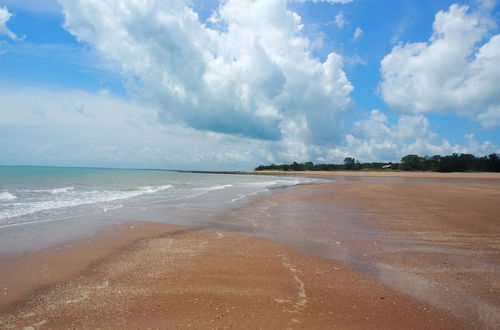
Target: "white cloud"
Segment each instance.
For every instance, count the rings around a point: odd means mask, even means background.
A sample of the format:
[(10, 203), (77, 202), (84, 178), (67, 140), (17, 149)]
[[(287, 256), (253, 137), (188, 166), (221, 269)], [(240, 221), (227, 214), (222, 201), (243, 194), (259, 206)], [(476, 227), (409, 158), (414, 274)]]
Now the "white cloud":
[(239, 169), (244, 170), (252, 169), (260, 161), (269, 163), (275, 161), (274, 150), (280, 151), (281, 145), (275, 142), (249, 139), (216, 133), (198, 131), (176, 124), (159, 124), (154, 111), (143, 106), (119, 99), (107, 93), (91, 93), (79, 90), (58, 90), (35, 87), (5, 86), (0, 85), (0, 98), (3, 102), (0, 111), (0, 164), (23, 164), (89, 166), (134, 167), (221, 170)]
[(115, 0), (103, 1), (61, 0), (65, 17), (65, 27), (80, 40), (91, 44), (102, 56), (117, 63), (128, 80), (129, 91), (144, 104), (157, 109), (164, 123), (180, 122), (196, 129), (270, 140), (279, 140), (291, 135), (286, 131), (298, 117), (305, 121), (307, 129), (301, 131), (301, 139), (307, 143), (321, 143), (338, 139), (339, 129), (337, 124), (351, 103), (350, 95), (352, 87), (343, 70), (343, 58), (332, 52), (323, 63), (312, 55), (312, 42), (301, 33), (302, 25), (300, 17), (287, 9), (285, 0), (230, 0), (222, 3), (213, 17), (221, 28), (216, 30), (201, 23), (197, 15), (184, 0), (121, 1)]
[(345, 64), (348, 66), (354, 66), (359, 64), (360, 65), (366, 66), (368, 63), (366, 57), (362, 57), (358, 55), (355, 55), (351, 56), (345, 56), (344, 61), (345, 59)]
[(500, 153), (500, 148), (489, 141), (485, 141), (485, 142), (481, 144), (476, 141), (475, 136), (474, 134), (466, 134), (465, 136), (466, 144), (462, 151), (464, 153), (469, 153), (477, 155), (484, 155), (492, 153)]
[(306, 119), (301, 113), (280, 123), (284, 136), (281, 141), (266, 141), (231, 135), (197, 130), (177, 124), (159, 124), (154, 111), (143, 106), (114, 97), (108, 92), (91, 93), (77, 90), (58, 90), (35, 87), (0, 86), (0, 97), (2, 104), (0, 111), (0, 164), (13, 164), (167, 168), (217, 170), (249, 170), (261, 163), (304, 161), (342, 162), (346, 156), (352, 156), (362, 161), (399, 160), (401, 156), (412, 153), (423, 155), (446, 154), (454, 152), (467, 152), (479, 155), (500, 152), (500, 148), (489, 141), (479, 143), (471, 133), (463, 146), (450, 144), (431, 131), (429, 121), (422, 115), (404, 115), (395, 124), (390, 124), (386, 115), (378, 110), (373, 110), (368, 118), (355, 122), (353, 132), (342, 137), (342, 141), (337, 148), (330, 145), (311, 145), (301, 138), (309, 129)]
[(356, 28), (353, 35), (353, 40), (357, 40), (358, 39), (362, 36), (364, 32), (360, 27), (356, 27)]
[(387, 116), (379, 110), (372, 110), (369, 117), (354, 123), (355, 128), (352, 133), (346, 135), (344, 142), (341, 146), (328, 150), (320, 150), (319, 155), (323, 154), (323, 161), (331, 161), (340, 162), (346, 157), (353, 157), (362, 161), (398, 161), (403, 156), (408, 154), (429, 155), (445, 155), (453, 153), (471, 153), (477, 155), (482, 155), (500, 152), (500, 148), (489, 141), (485, 141), (481, 144), (476, 141), (473, 134), (466, 135), (466, 145), (453, 145), (445, 139), (440, 139), (438, 135), (430, 129), (430, 124), (427, 118), (420, 114), (416, 115), (402, 115), (395, 124), (390, 124)]
[(16, 40), (18, 39), (16, 35), (8, 29), (7, 25), (6, 25), (9, 20), (12, 16), (12, 14), (10, 13), (6, 7), (0, 7), (0, 35), (5, 35), (11, 39)]
[(335, 17), (334, 23), (339, 29), (343, 29), (343, 28), (345, 24), (346, 23), (344, 19), (343, 13), (341, 10)]
[(434, 32), (428, 42), (402, 44), (395, 47), (381, 62), (381, 72), (383, 80), (380, 86), (380, 91), (383, 98), (390, 106), (403, 112), (414, 113), (432, 112), (439, 113), (455, 113), (463, 117), (471, 118), (481, 123), (484, 127), (491, 128), (500, 125), (500, 94), (498, 90), (498, 81), (500, 81), (500, 34), (490, 36), (489, 32), (494, 25), (485, 9), (471, 12), (467, 6), (461, 6), (454, 4), (446, 11), (441, 11), (436, 14), (433, 28)]

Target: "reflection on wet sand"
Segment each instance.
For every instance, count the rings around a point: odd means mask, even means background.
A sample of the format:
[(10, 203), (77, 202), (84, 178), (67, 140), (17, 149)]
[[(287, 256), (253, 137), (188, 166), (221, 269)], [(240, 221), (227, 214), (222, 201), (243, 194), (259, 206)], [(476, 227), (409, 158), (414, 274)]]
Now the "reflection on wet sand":
[(490, 180), (485, 185), (481, 181), (460, 179), (446, 180), (425, 179), (356, 178), (330, 184), (302, 187), (254, 201), (251, 206), (232, 212), (228, 219), (236, 219), (239, 224), (252, 227), (248, 232), (276, 240), (310, 254), (341, 261), (353, 268), (403, 293), (452, 313), (475, 326), (495, 327), (500, 325), (500, 260), (499, 255), (500, 239), (499, 206), (500, 185)]

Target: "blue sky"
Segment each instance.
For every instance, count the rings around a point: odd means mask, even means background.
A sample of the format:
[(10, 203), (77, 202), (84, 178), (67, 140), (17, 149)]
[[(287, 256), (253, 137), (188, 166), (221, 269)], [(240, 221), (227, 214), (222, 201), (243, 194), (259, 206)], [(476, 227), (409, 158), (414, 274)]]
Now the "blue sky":
[(250, 169), (262, 163), (299, 161), (340, 162), (348, 156), (364, 161), (396, 161), (408, 153), (428, 155), (466, 152), (481, 155), (500, 151), (500, 62), (499, 5), (493, 0), (450, 1), (446, 0), (316, 0), (230, 0), (224, 1), (152, 0), (141, 2), (129, 0), (108, 0), (97, 2), (78, 0), (0, 0), (0, 164), (13, 164), (204, 169)]

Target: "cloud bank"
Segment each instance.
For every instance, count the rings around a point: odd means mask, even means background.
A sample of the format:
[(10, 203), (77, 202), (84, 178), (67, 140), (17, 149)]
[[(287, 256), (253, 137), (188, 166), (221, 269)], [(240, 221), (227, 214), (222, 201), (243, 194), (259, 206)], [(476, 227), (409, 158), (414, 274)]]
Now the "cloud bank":
[(274, 143), (268, 141), (234, 138), (228, 135), (199, 131), (177, 125), (160, 124), (153, 110), (141, 106), (112, 96), (105, 91), (98, 93), (91, 93), (79, 90), (58, 89), (58, 90), (35, 87), (0, 85), (0, 98), (3, 102), (0, 111), (0, 164), (27, 164), (50, 165), (161, 168), (220, 170), (253, 168), (257, 158), (270, 162), (274, 160), (269, 150)]
[(338, 141), (340, 129), (338, 122), (351, 104), (350, 94), (353, 88), (343, 70), (343, 58), (332, 51), (323, 62), (312, 55), (311, 41), (301, 33), (302, 25), (300, 16), (288, 10), (285, 0), (229, 0), (222, 3), (206, 23), (202, 21), (185, 0), (114, 1), (59, 0), (63, 7), (66, 28), (80, 40), (92, 45), (102, 55), (120, 66), (130, 92), (145, 104), (158, 110), (160, 118), (166, 123), (181, 122), (195, 129), (259, 139), (276, 141), (284, 139), (297, 140), (296, 133), (304, 143), (321, 144)]
[(487, 128), (492, 128), (500, 125), (500, 95), (497, 84), (500, 80), (500, 34), (491, 35), (490, 31), (495, 26), (485, 7), (473, 12), (468, 7), (455, 4), (446, 11), (440, 11), (436, 14), (433, 29), (433, 34), (428, 42), (402, 44), (395, 47), (381, 62), (381, 72), (383, 80), (380, 86), (380, 92), (383, 99), (392, 107), (406, 113), (422, 113), (426, 112), (443, 113), (454, 113), (477, 121)]
[(390, 124), (387, 115), (377, 109), (372, 110), (368, 118), (354, 122), (354, 131), (346, 135), (343, 144), (324, 153), (323, 160), (340, 160), (346, 157), (354, 157), (363, 161), (399, 161), (400, 157), (410, 154), (427, 155), (445, 155), (453, 153), (472, 153), (476, 155), (484, 155), (492, 153), (500, 153), (500, 147), (488, 141), (481, 143), (477, 142), (473, 134), (465, 135), (465, 145), (452, 144), (445, 139), (441, 139), (438, 134), (432, 131), (430, 123), (426, 117), (420, 114), (416, 115), (401, 115), (394, 124)]
[(291, 122), (286, 130), (288, 135), (281, 141), (270, 141), (197, 130), (175, 124), (159, 124), (154, 110), (115, 97), (105, 90), (94, 93), (76, 90), (0, 85), (0, 97), (2, 104), (0, 111), (0, 164), (23, 164), (116, 167), (167, 168), (209, 170), (249, 170), (261, 163), (265, 164), (296, 161), (341, 162), (346, 157), (354, 157), (362, 161), (398, 161), (401, 156), (412, 153), (423, 155), (446, 154), (460, 152), (482, 155), (500, 151), (499, 147), (488, 141), (479, 144), (471, 133), (467, 135), (465, 145), (452, 145), (431, 130), (429, 121), (422, 115), (404, 115), (392, 125), (385, 114), (378, 110), (373, 110), (367, 118), (355, 122), (353, 131), (345, 136), (338, 146), (327, 145), (323, 146), (306, 144), (300, 138), (301, 131), (307, 128)]

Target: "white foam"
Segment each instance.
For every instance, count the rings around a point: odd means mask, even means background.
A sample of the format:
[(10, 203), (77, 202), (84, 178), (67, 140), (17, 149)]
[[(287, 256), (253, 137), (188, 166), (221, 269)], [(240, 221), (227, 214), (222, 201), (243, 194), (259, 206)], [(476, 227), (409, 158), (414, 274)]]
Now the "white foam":
[(235, 201), (241, 200), (247, 197), (247, 195), (239, 195), (239, 197), (234, 198), (230, 201), (232, 202), (236, 202)]
[(124, 191), (86, 191), (80, 192), (75, 196), (67, 197), (66, 199), (60, 198), (54, 200), (25, 203), (17, 203), (15, 208), (6, 210), (0, 210), (0, 219), (10, 218), (20, 216), (31, 214), (37, 212), (67, 207), (71, 207), (106, 202), (110, 202), (140, 196), (146, 194), (150, 194), (173, 188), (172, 184), (162, 186), (146, 186), (140, 187), (134, 190)]
[(192, 189), (196, 191), (201, 191), (202, 193), (206, 193), (212, 191), (220, 190), (228, 188), (234, 186), (231, 184), (226, 184), (222, 185), (216, 185), (208, 187), (196, 188)]
[(231, 184), (225, 184), (223, 185), (217, 185), (205, 188), (201, 188), (201, 189), (209, 191), (221, 190), (226, 188), (233, 187), (233, 185)]
[(165, 190), (174, 188), (174, 186), (169, 184), (168, 185), (158, 186), (147, 186), (139, 187), (139, 190), (146, 194), (147, 193), (153, 193)]
[(51, 189), (43, 189), (27, 190), (23, 190), (21, 191), (40, 193), (44, 193), (59, 194), (63, 193), (68, 192), (75, 189), (76, 188), (69, 186), (71, 187), (66, 187)]
[(68, 192), (75, 189), (73, 188), (75, 187), (73, 187), (69, 186), (71, 187), (66, 187), (53, 189), (48, 191), (49, 192), (53, 194), (58, 194)]
[(301, 184), (310, 182), (314, 182), (313, 179), (309, 180), (308, 178), (302, 178), (298, 179), (295, 178), (291, 179), (277, 179), (268, 181), (258, 182), (248, 182), (243, 185), (250, 187), (269, 188), (273, 188), (284, 187), (293, 186)]
[(17, 198), (16, 196), (8, 192), (0, 192), (0, 200), (6, 201), (13, 200)]

